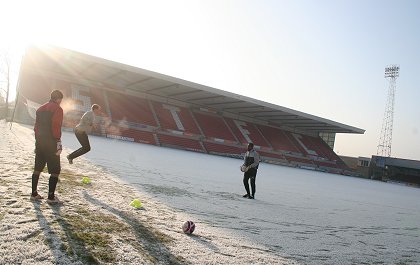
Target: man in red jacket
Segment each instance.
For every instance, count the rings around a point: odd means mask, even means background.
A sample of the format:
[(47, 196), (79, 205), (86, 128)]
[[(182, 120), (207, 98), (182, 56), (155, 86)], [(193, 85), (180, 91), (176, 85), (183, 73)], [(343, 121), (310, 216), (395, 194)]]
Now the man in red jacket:
[(61, 171), (60, 156), (62, 150), (61, 137), (61, 128), (63, 120), (63, 109), (59, 106), (63, 98), (63, 93), (57, 89), (51, 92), (50, 101), (41, 106), (36, 112), (36, 120), (34, 128), (35, 134), (35, 164), (32, 179), (32, 188), (31, 201), (37, 201), (44, 198), (38, 194), (37, 187), (40, 174), (47, 165), (50, 176), (49, 180), (48, 203), (56, 204), (61, 202), (54, 194), (57, 184), (59, 175)]

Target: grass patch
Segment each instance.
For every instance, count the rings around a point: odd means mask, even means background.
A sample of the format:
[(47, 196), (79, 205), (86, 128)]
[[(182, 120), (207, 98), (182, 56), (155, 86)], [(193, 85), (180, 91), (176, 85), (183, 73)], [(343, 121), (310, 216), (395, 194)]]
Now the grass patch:
[[(63, 242), (68, 242), (68, 244), (62, 246), (68, 255), (75, 255), (85, 263), (111, 263), (115, 262), (116, 253), (112, 247), (112, 240), (110, 235), (115, 234), (124, 242), (131, 245), (141, 253), (142, 253), (144, 258), (149, 260), (153, 263), (158, 262), (155, 255), (150, 252), (150, 247), (143, 244), (154, 244), (158, 245), (168, 243), (174, 241), (170, 237), (158, 231), (147, 228), (141, 225), (137, 226), (133, 226), (121, 221), (113, 215), (108, 215), (101, 213), (93, 212), (82, 208), (78, 208), (75, 213), (63, 215), (61, 220), (57, 222), (62, 226), (67, 238), (63, 238)], [(174, 264), (178, 264), (183, 257), (176, 257)], [(140, 243), (132, 235), (141, 235)]]
[(82, 183), (82, 180), (83, 176), (81, 175), (77, 175), (71, 172), (67, 171), (62, 171), (60, 174), (59, 179), (59, 183), (57, 186), (56, 191), (62, 194), (67, 194), (73, 192), (76, 187), (90, 188), (91, 186), (90, 184), (86, 184)]
[(137, 226), (133, 228), (138, 235), (142, 235), (145, 240), (149, 242), (157, 241), (161, 243), (167, 244), (172, 242), (175, 240), (174, 239), (156, 230), (151, 230), (150, 228), (142, 226)]
[[(61, 226), (63, 233), (61, 234), (62, 244), (60, 248), (63, 252), (87, 264), (112, 264), (117, 262), (116, 258), (118, 255), (114, 249), (114, 239), (131, 246), (146, 260), (153, 264), (169, 262), (171, 264), (185, 264), (185, 260), (179, 256), (172, 256), (166, 249), (165, 245), (174, 241), (174, 239), (157, 230), (145, 225), (137, 220), (136, 217), (129, 213), (120, 212), (116, 209), (110, 208), (108, 213), (101, 211), (94, 211), (83, 205), (78, 205), (73, 208), (61, 213), (57, 223)], [(60, 175), (60, 182), (57, 187), (57, 191), (71, 197), (75, 190), (81, 187), (89, 190), (91, 186), (82, 183), (83, 175), (77, 175), (68, 171), (63, 171)], [(120, 218), (114, 216), (119, 214)]]
[(78, 208), (74, 213), (62, 215), (62, 219), (58, 220), (58, 222), (62, 227), (65, 233), (66, 238), (63, 238), (63, 242), (67, 242), (69, 245), (62, 245), (61, 248), (65, 250), (69, 255), (75, 255), (85, 262), (88, 263), (110, 263), (115, 262), (115, 257), (116, 255), (112, 247), (112, 240), (110, 234), (123, 234), (129, 232), (129, 227), (113, 216), (86, 210), (87, 209)]

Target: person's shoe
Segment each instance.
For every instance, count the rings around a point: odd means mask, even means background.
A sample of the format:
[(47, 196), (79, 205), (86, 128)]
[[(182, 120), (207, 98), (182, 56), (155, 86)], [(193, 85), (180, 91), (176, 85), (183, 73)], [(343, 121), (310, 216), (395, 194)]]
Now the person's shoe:
[(66, 157), (68, 160), (69, 164), (73, 164), (73, 159), (70, 158), (68, 154)]
[(63, 204), (63, 202), (59, 200), (57, 196), (56, 196), (52, 199), (48, 198), (47, 201), (47, 203), (55, 205), (62, 204)]
[(251, 199), (254, 199), (254, 196), (250, 196), (247, 198)]
[(33, 201), (39, 201), (43, 199), (44, 198), (40, 195), (38, 194), (35, 196), (31, 195), (30, 200)]
[(249, 194), (246, 194), (241, 197), (248, 198), (251, 196)]

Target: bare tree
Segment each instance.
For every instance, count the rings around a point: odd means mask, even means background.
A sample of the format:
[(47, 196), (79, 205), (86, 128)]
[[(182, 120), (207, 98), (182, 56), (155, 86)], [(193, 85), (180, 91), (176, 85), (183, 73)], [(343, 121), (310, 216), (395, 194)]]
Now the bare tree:
[[(5, 92), (5, 97), (4, 116), (6, 120), (8, 115), (8, 110), (9, 104), (8, 99), (10, 90), (11, 76), (11, 64), (10, 53), (8, 52), (4, 52), (4, 53), (0, 55), (0, 84), (1, 90)], [(6, 88), (4, 90), (3, 85), (3, 83)]]

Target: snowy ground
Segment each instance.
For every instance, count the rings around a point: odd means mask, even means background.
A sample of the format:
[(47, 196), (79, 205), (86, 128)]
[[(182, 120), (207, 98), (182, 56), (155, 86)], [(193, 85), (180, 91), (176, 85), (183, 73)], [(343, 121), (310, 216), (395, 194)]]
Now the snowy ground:
[[(9, 264), (38, 262), (47, 264), (58, 263), (77, 264), (81, 261), (65, 252), (61, 243), (68, 244), (70, 216), (81, 209), (115, 218), (130, 229), (146, 228), (123, 236), (123, 232), (113, 234), (111, 247), (115, 256), (113, 263), (148, 264), (152, 263), (235, 264), (420, 264), (420, 258), (420, 189), (367, 180), (265, 164), (261, 164), (257, 178), (256, 200), (243, 199), (244, 190), (239, 167), (242, 161), (234, 159), (90, 136), (92, 151), (71, 165), (66, 164), (64, 156), (80, 146), (72, 132), (63, 132), (62, 140), (65, 147), (62, 158), (63, 172), (62, 181), (57, 185), (65, 187), (70, 176), (89, 176), (93, 181), (91, 186), (76, 185), (71, 192), (65, 189), (59, 190), (60, 198), (66, 200), (65, 205), (58, 210), (43, 203), (39, 205), (29, 202), (30, 182), (33, 160), (33, 134), (31, 128), (16, 124), (9, 131), (9, 124), (0, 121), (0, 135), (4, 135), (0, 141), (0, 264)], [(184, 235), (180, 227), (185, 220), (193, 220), (197, 226), (193, 236)], [(133, 198), (139, 198), (145, 207), (141, 210), (135, 210), (128, 205)], [(40, 190), (47, 192), (47, 175), (43, 175)]]

